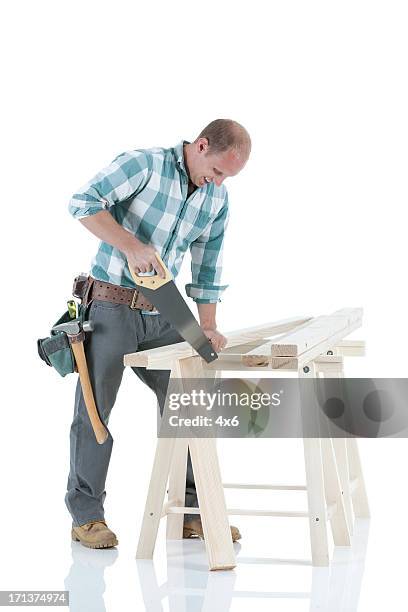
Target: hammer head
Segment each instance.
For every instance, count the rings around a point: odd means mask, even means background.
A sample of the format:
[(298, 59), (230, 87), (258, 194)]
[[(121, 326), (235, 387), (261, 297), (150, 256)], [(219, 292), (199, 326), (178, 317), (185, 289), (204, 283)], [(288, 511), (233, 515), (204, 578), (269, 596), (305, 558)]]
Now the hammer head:
[(50, 333), (57, 332), (65, 332), (68, 336), (80, 334), (81, 328), (80, 323), (78, 319), (73, 320), (53, 326)]
[(83, 322), (78, 318), (53, 326), (51, 330), (51, 334), (58, 331), (64, 332), (69, 336), (78, 335), (82, 331), (86, 332), (93, 331), (94, 327), (92, 321), (85, 321)]

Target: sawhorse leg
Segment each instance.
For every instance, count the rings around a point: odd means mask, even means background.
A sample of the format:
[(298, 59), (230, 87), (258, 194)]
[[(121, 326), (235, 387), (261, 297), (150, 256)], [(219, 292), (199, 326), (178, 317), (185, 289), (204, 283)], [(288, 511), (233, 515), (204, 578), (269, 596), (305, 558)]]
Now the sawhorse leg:
[[(172, 506), (184, 504), (185, 478), (185, 464), (188, 447), (190, 452), (206, 548), (210, 570), (232, 569), (236, 564), (216, 448), (216, 439), (207, 438), (169, 439), (159, 437), (137, 552), (137, 558), (152, 558), (160, 519), (162, 514), (164, 497), (171, 465), (172, 475), (169, 487), (169, 500)], [(183, 379), (203, 378), (204, 374), (199, 356), (181, 360), (172, 370), (173, 377), (179, 377), (181, 386)], [(176, 538), (182, 536), (183, 513), (179, 519), (175, 517), (169, 527), (170, 534), (174, 534)]]
[[(185, 506), (186, 474), (187, 459), (188, 449), (188, 438), (178, 438), (176, 442), (173, 455), (173, 460), (170, 468), (168, 490), (168, 501), (173, 506)], [(172, 539), (179, 540), (183, 538), (183, 530), (184, 514), (167, 514), (166, 539)]]
[[(349, 463), (346, 442), (346, 438), (337, 438), (332, 438), (332, 442), (336, 461), (345, 511), (350, 535), (352, 535), (354, 522), (350, 484)], [(329, 355), (315, 361), (316, 370), (316, 374), (321, 377), (334, 378), (344, 378), (344, 372), (343, 357), (335, 355)]]
[[(145, 508), (136, 556), (139, 559), (152, 559), (160, 521), (162, 516), (164, 500), (170, 472), (172, 468), (171, 482), (172, 492), (178, 501), (177, 495), (182, 497), (182, 505), (184, 505), (184, 494), (180, 490), (179, 482), (184, 482), (185, 489), (185, 475), (183, 480), (174, 477), (174, 469), (182, 470), (182, 456), (185, 440), (174, 438), (162, 438), (158, 437), (155, 457), (151, 475)], [(170, 523), (170, 528), (182, 537), (182, 527), (183, 515), (171, 517), (175, 521)], [(171, 377), (176, 378), (179, 374), (177, 362), (171, 370)], [(166, 402), (164, 410), (166, 414), (168, 407)], [(173, 469), (174, 460), (176, 463)], [(181, 535), (180, 532), (180, 522), (181, 524)]]
[(137, 549), (136, 558), (141, 559), (152, 559), (160, 521), (162, 513), (164, 498), (168, 479), (169, 467), (172, 461), (175, 442), (175, 438), (159, 438), (157, 442), (157, 446), (149, 487), (138, 545)]
[[(350, 438), (333, 438), (333, 442), (341, 485), (343, 493), (343, 497), (350, 533), (353, 534), (353, 510), (355, 518), (369, 518), (370, 516), (368, 500), (366, 490), (358, 448), (357, 439), (348, 437)], [(343, 378), (344, 374), (343, 359), (337, 355), (324, 357), (327, 363), (317, 362), (316, 367), (318, 372), (322, 375), (331, 378)], [(328, 362), (332, 359), (332, 363)]]
[[(216, 446), (216, 439), (212, 437), (205, 438), (189, 438), (188, 442), (191, 458), (205, 542), (209, 563), (210, 570), (231, 569), (235, 567), (236, 563), (228, 518), (223, 486), (220, 471)], [(182, 379), (202, 378), (208, 378), (209, 374), (204, 372), (201, 358), (195, 357), (180, 361), (180, 372)]]
[[(304, 438), (304, 444), (305, 464), (312, 554), (313, 566), (324, 566), (329, 564), (327, 529), (326, 519), (329, 518), (335, 545), (350, 546), (350, 537), (335, 456), (332, 440), (328, 438)], [(316, 365), (311, 362), (299, 370), (299, 377), (304, 379), (308, 378), (312, 379), (316, 377)], [(302, 399), (303, 409), (307, 411), (309, 387), (304, 384)], [(312, 415), (305, 414), (305, 418), (312, 418)]]
[[(327, 526), (326, 522), (327, 516), (322, 458), (321, 445), (321, 439), (308, 437), (303, 439), (308, 505), (310, 535), (311, 541), (312, 562), (314, 566), (327, 566), (329, 562), (328, 543)], [(311, 363), (298, 371), (299, 378), (315, 378), (315, 373), (314, 363)], [(304, 393), (304, 389), (309, 390), (304, 384), (301, 394), (302, 410), (307, 410), (307, 394)], [(303, 415), (307, 420), (307, 414)]]
[(348, 438), (346, 441), (350, 479), (352, 490), (352, 500), (354, 513), (357, 518), (370, 518), (370, 513), (368, 499), (361, 464), (357, 441), (355, 438)]

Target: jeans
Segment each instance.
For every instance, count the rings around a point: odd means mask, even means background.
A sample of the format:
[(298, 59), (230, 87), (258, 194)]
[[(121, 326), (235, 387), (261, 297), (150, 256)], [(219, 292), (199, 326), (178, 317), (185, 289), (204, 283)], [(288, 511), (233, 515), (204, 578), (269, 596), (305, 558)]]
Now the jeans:
[[(88, 318), (93, 321), (94, 330), (86, 335), (84, 346), (90, 378), (99, 415), (106, 427), (120, 386), (124, 370), (123, 359), (124, 354), (181, 342), (182, 338), (174, 328), (160, 315), (146, 315), (125, 305), (95, 300), (90, 305)], [(75, 396), (74, 415), (70, 433), (70, 467), (65, 502), (72, 517), (74, 526), (82, 525), (93, 520), (104, 520), (105, 483), (113, 444), (113, 439), (110, 432), (106, 441), (101, 446), (96, 441), (83, 398), (81, 386), (78, 379)], [(163, 411), (170, 372), (165, 370), (150, 370), (140, 367), (131, 368), (142, 381), (156, 393), (161, 415)], [(198, 504), (190, 456), (188, 453), (185, 504), (197, 508)], [(187, 520), (198, 515), (186, 515)]]

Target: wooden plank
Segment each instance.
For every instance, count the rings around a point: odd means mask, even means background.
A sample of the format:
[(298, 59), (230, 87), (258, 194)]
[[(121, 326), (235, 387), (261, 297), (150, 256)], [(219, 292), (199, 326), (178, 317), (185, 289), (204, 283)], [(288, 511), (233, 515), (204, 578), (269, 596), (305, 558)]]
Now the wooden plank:
[(347, 324), (346, 318), (331, 318), (327, 316), (318, 317), (295, 332), (287, 334), (276, 342), (271, 342), (271, 356), (297, 356), (323, 340), (339, 329), (343, 329)]
[(268, 338), (260, 338), (260, 339), (253, 341), (237, 345), (233, 344), (224, 348), (222, 352), (222, 356), (227, 356), (230, 354), (236, 355), (237, 354), (243, 354), (253, 350), (260, 346), (264, 344), (268, 341)]
[[(124, 366), (134, 366), (147, 367), (150, 369), (170, 369), (169, 364), (172, 364), (175, 360), (184, 359), (196, 355), (194, 349), (186, 342), (182, 342), (177, 344), (128, 354), (124, 355)], [(310, 317), (295, 317), (276, 322), (267, 323), (244, 329), (224, 333), (228, 341), (227, 348), (257, 341), (257, 340), (287, 332), (310, 320)]]
[[(216, 371), (252, 371), (252, 374), (256, 369), (255, 365), (250, 365), (244, 364), (242, 358), (242, 354), (225, 354), (221, 353), (218, 358), (218, 359), (208, 364), (203, 362), (203, 368), (205, 372)], [(269, 367), (269, 362), (268, 360), (257, 367), (264, 369)]]
[[(272, 345), (284, 341), (288, 334), (282, 334), (278, 340), (271, 339), (267, 341), (263, 344), (247, 352), (245, 362), (248, 366), (251, 364), (261, 366), (264, 364), (268, 365), (270, 362), (270, 358), (272, 354)], [(309, 326), (315, 319), (310, 319), (302, 324), (295, 328), (296, 329), (289, 332), (296, 331), (300, 332)]]
[(306, 322), (311, 320), (311, 317), (294, 317), (275, 322), (270, 322), (251, 327), (224, 333), (228, 341), (226, 348), (257, 341), (258, 340), (285, 333), (298, 327)]
[(313, 347), (319, 344), (328, 338), (333, 336), (342, 330), (346, 329), (358, 320), (362, 318), (362, 308), (348, 308), (337, 311), (331, 315), (318, 317), (303, 326), (299, 329), (290, 332), (271, 345), (271, 353), (272, 357), (277, 356), (291, 357), (292, 356), (298, 356), (309, 350)]
[[(282, 356), (276, 357), (271, 357), (271, 369), (297, 370), (298, 371), (306, 365), (310, 361), (312, 361), (337, 345), (342, 339), (353, 331), (361, 326), (362, 322), (361, 318), (356, 320), (346, 328), (341, 330), (332, 336), (326, 339), (321, 342), (297, 357), (286, 357)], [(244, 363), (247, 363), (245, 355), (243, 358)]]
[[(246, 351), (242, 351), (241, 356), (241, 360), (243, 365), (243, 369), (250, 368), (265, 368), (271, 366), (271, 353), (272, 339), (262, 344), (260, 343), (252, 349)], [(364, 356), (366, 345), (364, 341), (358, 340), (343, 340), (335, 346), (328, 349), (332, 354), (319, 356), (319, 362), (324, 363), (325, 357)], [(232, 361), (228, 362), (225, 354), (220, 357), (226, 360), (226, 369), (238, 369)], [(235, 350), (231, 348), (231, 357), (235, 362), (236, 358)], [(208, 365), (214, 369), (218, 361)], [(335, 359), (328, 359), (325, 363), (330, 363), (335, 362)], [(297, 361), (287, 361), (294, 364), (294, 370), (296, 368)]]

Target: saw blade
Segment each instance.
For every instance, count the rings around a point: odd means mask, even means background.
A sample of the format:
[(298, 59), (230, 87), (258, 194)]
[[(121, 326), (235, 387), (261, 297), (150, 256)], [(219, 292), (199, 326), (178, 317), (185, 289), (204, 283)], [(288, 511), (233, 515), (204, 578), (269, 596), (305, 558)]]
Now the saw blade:
[(139, 289), (143, 294), (158, 310), (168, 322), (172, 324), (179, 333), (197, 352), (208, 364), (218, 358), (217, 354), (214, 350), (208, 338), (206, 337), (191, 311), (184, 300), (173, 280), (167, 282), (157, 289), (153, 290), (139, 284)]
[(165, 277), (162, 278), (157, 275), (138, 275), (130, 269), (132, 277), (142, 293), (157, 309), (164, 317), (195, 350), (207, 363), (217, 360), (218, 356), (207, 337), (206, 337), (194, 316), (179, 291), (174, 282), (171, 274), (158, 253), (156, 251), (156, 256), (165, 273)]

